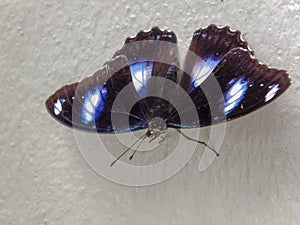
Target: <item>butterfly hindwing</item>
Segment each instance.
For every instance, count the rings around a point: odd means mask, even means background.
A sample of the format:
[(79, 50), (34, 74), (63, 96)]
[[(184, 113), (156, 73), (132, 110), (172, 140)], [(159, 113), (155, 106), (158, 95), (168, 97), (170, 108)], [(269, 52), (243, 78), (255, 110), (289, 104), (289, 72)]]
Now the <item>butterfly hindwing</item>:
[(127, 38), (123, 47), (115, 53), (115, 56), (120, 55), (124, 55), (128, 60), (130, 64), (130, 71), (134, 86), (141, 98), (139, 106), (140, 108), (137, 107), (132, 111), (137, 110), (144, 111), (148, 121), (149, 120), (154, 117), (168, 118), (168, 112), (174, 107), (165, 100), (166, 96), (172, 98), (173, 96), (174, 88), (169, 87), (177, 84), (177, 73), (179, 61), (178, 59), (177, 38), (174, 32), (167, 30), (161, 30), (157, 27), (153, 27), (150, 31), (141, 31), (134, 37)]
[(247, 42), (242, 39), (240, 31), (233, 31), (228, 27), (219, 28), (215, 25), (211, 25), (206, 28), (202, 28), (195, 31), (191, 42), (189, 47), (189, 51), (186, 56), (184, 68), (185, 73), (183, 73), (180, 79), (179, 84), (186, 90), (190, 92), (199, 86), (211, 73), (214, 69), (220, 62), (227, 52), (235, 48), (242, 48), (247, 50), (253, 54), (253, 53), (249, 48)]
[[(114, 57), (118, 55), (124, 55), (128, 60), (131, 74), (134, 86), (141, 97), (145, 97), (147, 94), (148, 85), (151, 77), (165, 77), (173, 81), (177, 81), (177, 77), (176, 70), (178, 64), (177, 53), (178, 55), (177, 44), (177, 38), (174, 32), (166, 30), (161, 30), (157, 27), (153, 27), (150, 31), (140, 31), (136, 36), (127, 38), (124, 45), (120, 50), (115, 53)], [(173, 70), (176, 72), (169, 72)]]

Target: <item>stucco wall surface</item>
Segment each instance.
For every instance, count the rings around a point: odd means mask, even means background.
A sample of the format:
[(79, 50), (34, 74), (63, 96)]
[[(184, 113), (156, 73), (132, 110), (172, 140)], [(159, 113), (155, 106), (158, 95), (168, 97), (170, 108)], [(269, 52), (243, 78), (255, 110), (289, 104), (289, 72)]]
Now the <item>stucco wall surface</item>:
[[(1, 77), (0, 102), (1, 107), (0, 166), (0, 224), (21, 225), (81, 225), (86, 224), (127, 225), (238, 224), (296, 225), (300, 223), (300, 140), (299, 136), (300, 120), (299, 114), (300, 106), (300, 1), (275, 0), (261, 1), (230, 0), (148, 1), (76, 1), (10, 1), (2, 0), (0, 4), (0, 73)], [(44, 105), (45, 99), (61, 86), (79, 80), (89, 65), (101, 54), (121, 45), (127, 36), (135, 35), (140, 29), (148, 29), (155, 25), (173, 30), (177, 35), (179, 44), (187, 48), (194, 31), (212, 23), (230, 26), (243, 32), (244, 37), (255, 52), (257, 58), (270, 66), (288, 70), (293, 82), (288, 91), (274, 103), (244, 118), (228, 123), (220, 157), (203, 173), (198, 172), (199, 155), (195, 154), (191, 161), (177, 174), (165, 182), (147, 187), (135, 188), (116, 184), (105, 179), (93, 171), (84, 160), (78, 150), (72, 130), (58, 124), (48, 114)]]

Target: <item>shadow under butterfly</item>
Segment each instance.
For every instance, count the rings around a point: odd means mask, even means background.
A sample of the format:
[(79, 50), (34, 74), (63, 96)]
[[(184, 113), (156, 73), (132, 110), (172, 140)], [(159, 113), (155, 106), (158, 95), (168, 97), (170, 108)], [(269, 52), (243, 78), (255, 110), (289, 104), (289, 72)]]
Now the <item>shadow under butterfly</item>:
[[(253, 57), (254, 53), (242, 38), (240, 31), (233, 31), (228, 27), (219, 28), (213, 24), (205, 28), (195, 31), (189, 49), (190, 54), (185, 57), (183, 69), (180, 69), (178, 57), (177, 40), (175, 33), (154, 27), (149, 32), (141, 31), (133, 38), (127, 38), (122, 48), (114, 54), (113, 58), (94, 74), (78, 82), (62, 87), (47, 99), (46, 104), (47, 109), (54, 118), (63, 124), (81, 130), (102, 133), (119, 133), (147, 129), (146, 133), (143, 135), (115, 160), (111, 166), (135, 145), (140, 146), (141, 142), (148, 137), (152, 140), (160, 137), (169, 128), (174, 128), (187, 138), (205, 145), (218, 155), (216, 151), (204, 142), (189, 138), (180, 130), (184, 128), (192, 128), (208, 126), (231, 120), (247, 114), (271, 102), (285, 91), (290, 86), (291, 81), (286, 71), (270, 68), (260, 63)], [(188, 101), (187, 97), (192, 101), (195, 111), (191, 110), (191, 106), (184, 104)], [(123, 98), (117, 98), (125, 87), (127, 91)], [(175, 105), (169, 100), (165, 100), (164, 95), (180, 104)], [(186, 94), (183, 98), (178, 89), (184, 90)], [(187, 118), (192, 119), (181, 121), (182, 114)], [(218, 87), (212, 86), (213, 81), (217, 81)], [(121, 122), (114, 122), (112, 118), (120, 119)], [(136, 149), (130, 157), (130, 160), (135, 154)], [(192, 111), (198, 115), (191, 115)]]

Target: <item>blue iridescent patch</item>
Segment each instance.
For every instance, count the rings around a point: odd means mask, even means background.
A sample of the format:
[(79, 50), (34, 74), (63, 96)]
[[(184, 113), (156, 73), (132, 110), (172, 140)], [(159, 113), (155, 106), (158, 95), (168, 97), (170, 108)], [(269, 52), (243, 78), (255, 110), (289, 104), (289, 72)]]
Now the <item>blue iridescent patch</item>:
[(53, 110), (55, 111), (53, 111), (56, 116), (60, 114), (62, 110), (62, 105), (65, 101), (65, 99), (61, 98), (60, 98), (54, 103), (54, 107)]
[(130, 70), (132, 78), (133, 83), (136, 90), (139, 94), (141, 97), (145, 97), (146, 93), (146, 89), (147, 85), (148, 82), (151, 77), (153, 68), (153, 62), (151, 61), (140, 61), (136, 62), (130, 63)]
[(81, 114), (82, 120), (85, 124), (89, 124), (97, 119), (100, 115), (104, 109), (104, 102), (106, 97), (108, 93), (107, 88), (104, 86), (96, 86), (93, 90), (87, 91), (84, 97), (82, 109), (82, 113)]
[(225, 104), (224, 113), (227, 115), (231, 112), (237, 107), (244, 97), (245, 94), (248, 88), (248, 84), (249, 82), (244, 80), (244, 77), (240, 77), (242, 78), (230, 80), (229, 84), (231, 85), (229, 89), (226, 94), (225, 99)]
[(225, 55), (221, 54), (215, 57), (215, 54), (211, 54), (204, 59), (195, 64), (192, 71), (191, 75), (192, 79), (192, 84), (194, 88), (198, 87), (211, 73), (214, 69), (219, 63), (223, 57)]
[(271, 100), (273, 98), (274, 98), (278, 91), (280, 90), (279, 85), (280, 84), (272, 84), (274, 85), (270, 85), (269, 88), (268, 86), (269, 90), (266, 95), (265, 98), (265, 102), (267, 102)]

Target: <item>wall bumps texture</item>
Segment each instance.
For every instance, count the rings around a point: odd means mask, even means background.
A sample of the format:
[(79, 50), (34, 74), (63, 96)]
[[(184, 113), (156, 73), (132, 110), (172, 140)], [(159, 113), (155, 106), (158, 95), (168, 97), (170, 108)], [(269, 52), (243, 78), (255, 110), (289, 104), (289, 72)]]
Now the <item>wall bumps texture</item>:
[[(246, 1), (212, 0), (196, 1), (172, 1), (164, 3), (157, 1), (108, 1), (103, 0), (90, 2), (74, 1), (70, 2), (36, 1), (1, 1), (0, 6), (1, 11), (0, 18), (0, 68), (2, 83), (0, 97), (1, 110), (0, 165), (0, 224), (45, 224), (49, 225), (86, 224), (107, 224), (112, 225), (127, 224), (160, 225), (195, 224), (299, 224), (300, 218), (299, 173), (300, 169), (299, 154), (300, 98), (299, 94), (300, 48), (300, 36), (299, 25), (300, 5), (298, 1), (265, 1), (255, 0), (250, 4)], [(192, 161), (179, 173), (171, 179), (161, 184), (138, 189), (121, 186), (110, 182), (99, 176), (86, 164), (77, 148), (72, 131), (55, 123), (46, 112), (44, 102), (48, 95), (63, 84), (78, 80), (90, 63), (102, 53), (122, 44), (126, 37), (134, 34), (141, 29), (148, 29), (155, 25), (175, 31), (182, 46), (186, 48), (195, 29), (211, 24), (228, 25), (245, 33), (245, 37), (261, 61), (273, 67), (287, 69), (293, 80), (293, 84), (286, 94), (274, 103), (252, 115), (228, 124), (226, 138), (222, 146), (221, 155), (208, 170), (203, 173), (197, 171), (199, 156), (195, 155)]]

